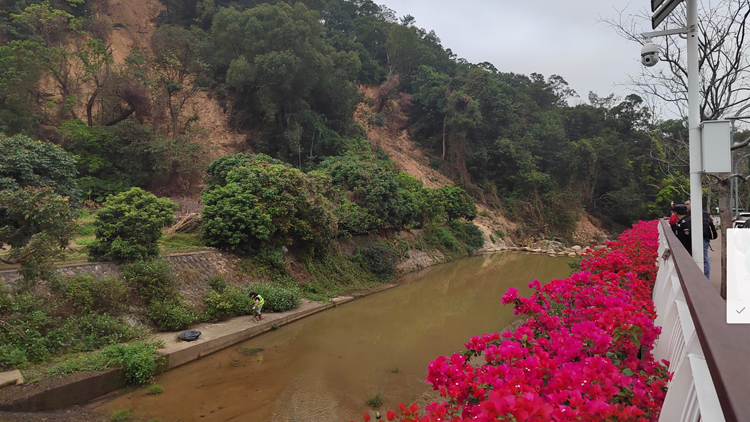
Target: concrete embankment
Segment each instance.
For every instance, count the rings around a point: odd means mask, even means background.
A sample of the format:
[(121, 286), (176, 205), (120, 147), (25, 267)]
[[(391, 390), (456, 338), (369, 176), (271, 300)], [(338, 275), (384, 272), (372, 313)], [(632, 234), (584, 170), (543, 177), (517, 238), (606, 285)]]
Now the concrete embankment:
[[(254, 322), (250, 315), (233, 318), (224, 322), (199, 324), (190, 329), (202, 332), (200, 338), (193, 342), (181, 341), (177, 339), (178, 332), (167, 332), (156, 334), (153, 338), (163, 340), (166, 346), (158, 351), (165, 357), (157, 372), (163, 372), (198, 359), (209, 354), (231, 346), (268, 331), (300, 319), (373, 293), (396, 287), (394, 282), (346, 296), (337, 297), (326, 303), (304, 301), (298, 308), (285, 312), (264, 314), (262, 321)], [(79, 404), (127, 386), (124, 372), (118, 368), (105, 371), (76, 373), (43, 386), (32, 384), (9, 387), (14, 391), (0, 403), (0, 411), (27, 412), (55, 410)]]
[[(154, 338), (163, 340), (166, 346), (158, 351), (164, 355), (163, 362), (156, 372), (161, 373), (294, 321), (367, 295), (398, 286), (394, 283), (382, 285), (356, 293), (336, 298), (326, 303), (304, 301), (297, 309), (281, 313), (266, 313), (262, 322), (253, 322), (251, 316), (244, 316), (217, 323), (204, 323), (190, 328), (202, 333), (199, 339), (193, 342), (178, 341), (176, 332), (158, 333)], [(18, 385), (4, 388), (0, 400), (0, 411), (28, 412), (61, 409), (88, 401), (126, 386), (125, 373), (117, 368), (108, 371), (76, 373), (47, 382)], [(185, 298), (192, 299), (193, 293), (204, 289), (210, 274), (233, 271), (230, 259), (217, 252), (204, 252), (171, 257), (170, 260), (180, 260), (179, 265), (174, 265), (180, 276), (181, 281), (179, 289)], [(410, 258), (401, 262), (398, 269), (400, 273), (410, 273), (402, 282), (419, 276), (412, 271), (446, 262), (442, 254), (410, 250)], [(548, 254), (554, 256), (574, 256), (581, 253), (581, 248), (560, 251), (538, 248), (523, 248), (488, 245), (479, 253), (491, 253), (505, 251), (513, 251)], [(100, 272), (99, 264), (87, 264), (65, 268), (72, 272)]]

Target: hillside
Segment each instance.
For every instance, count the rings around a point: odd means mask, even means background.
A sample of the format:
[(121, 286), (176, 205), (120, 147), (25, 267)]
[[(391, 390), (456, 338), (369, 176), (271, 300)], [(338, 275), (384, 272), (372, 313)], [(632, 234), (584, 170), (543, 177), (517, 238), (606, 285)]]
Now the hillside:
[[(659, 214), (663, 199), (679, 180), (663, 175), (652, 149), (652, 119), (642, 101), (634, 95), (623, 99), (590, 96), (591, 103), (571, 107), (566, 100), (574, 94), (562, 77), (505, 73), (488, 63), (472, 64), (452, 54), (434, 33), (418, 27), (409, 19), (399, 21), (391, 10), (367, 1), (329, 0), (262, 4), (258, 1), (92, 0), (79, 7), (69, 1), (10, 0), (8, 12), (0, 13), (0, 56), (7, 57), (0, 70), (0, 131), (7, 136), (22, 135), (55, 143), (78, 158), (79, 185), (90, 201), (100, 203), (108, 196), (137, 186), (181, 201), (181, 211), (194, 211), (207, 165), (216, 158), (242, 152), (262, 153), (309, 173), (333, 158), (357, 154), (365, 161), (382, 160), (381, 150), (393, 161), (376, 164), (412, 175), (425, 187), (458, 186), (475, 199), (478, 212), (475, 221), (486, 235), (501, 233), (513, 244), (531, 245), (542, 239), (559, 239), (569, 243), (601, 242), (604, 228), (615, 229)], [(368, 139), (373, 151), (359, 150), (362, 138)]]

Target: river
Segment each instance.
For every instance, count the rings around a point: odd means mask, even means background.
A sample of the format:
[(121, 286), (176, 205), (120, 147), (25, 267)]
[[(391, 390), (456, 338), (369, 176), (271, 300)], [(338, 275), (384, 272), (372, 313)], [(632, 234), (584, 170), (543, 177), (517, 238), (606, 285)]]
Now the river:
[(511, 306), (501, 306), (500, 298), (510, 286), (518, 288), (521, 295), (529, 295), (528, 283), (536, 278), (544, 284), (552, 279), (565, 277), (570, 271), (567, 265), (569, 259), (519, 253), (500, 253), (466, 258), (409, 275), (399, 287), (365, 297), (279, 328), (156, 377), (155, 382), (165, 391), (157, 396), (146, 395), (145, 389), (132, 387), (95, 401), (89, 407), (108, 415), (114, 411), (130, 408), (136, 420), (170, 422), (187, 421), (361, 421), (363, 413), (373, 410), (364, 402), (380, 392), (382, 399), (381, 413), (402, 403), (408, 404), (432, 389), (424, 382), (428, 363), (438, 356), (465, 351), (463, 345), (471, 336), (500, 330), (515, 319)]

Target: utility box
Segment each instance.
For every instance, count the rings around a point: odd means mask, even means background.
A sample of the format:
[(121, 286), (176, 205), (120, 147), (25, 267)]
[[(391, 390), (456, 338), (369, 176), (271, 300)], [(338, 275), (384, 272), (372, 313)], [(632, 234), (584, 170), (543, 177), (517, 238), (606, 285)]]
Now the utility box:
[(732, 133), (731, 128), (731, 124), (729, 120), (718, 120), (714, 121), (702, 121), (701, 142), (702, 152), (703, 172), (708, 173), (730, 173), (732, 169), (731, 156)]

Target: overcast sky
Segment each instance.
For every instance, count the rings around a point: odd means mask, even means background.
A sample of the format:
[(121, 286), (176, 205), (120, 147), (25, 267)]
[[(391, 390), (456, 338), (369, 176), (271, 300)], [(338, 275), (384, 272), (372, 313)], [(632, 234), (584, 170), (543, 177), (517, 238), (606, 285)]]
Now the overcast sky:
[(648, 0), (425, 0), (380, 0), (400, 17), (409, 14), (416, 18), (416, 25), (427, 30), (435, 30), (444, 48), (450, 48), (456, 55), (474, 63), (489, 61), (501, 71), (528, 74), (536, 72), (548, 77), (553, 74), (561, 75), (585, 102), (591, 90), (603, 97), (612, 93), (622, 97), (630, 93), (628, 89), (617, 85), (626, 82), (628, 73), (636, 74), (640, 66), (640, 46), (623, 40), (605, 23), (599, 23), (600, 17), (612, 18), (624, 9), (624, 14), (637, 14), (651, 5)]

